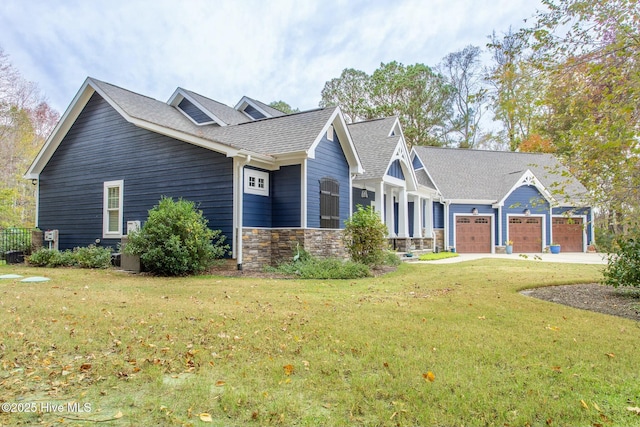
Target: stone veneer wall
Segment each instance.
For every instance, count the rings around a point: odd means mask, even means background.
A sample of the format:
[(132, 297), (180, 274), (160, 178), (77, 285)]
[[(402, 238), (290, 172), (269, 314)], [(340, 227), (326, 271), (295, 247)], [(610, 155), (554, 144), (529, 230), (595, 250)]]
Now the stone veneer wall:
[(330, 257), (347, 258), (347, 252), (342, 239), (343, 230), (329, 229), (279, 229), (257, 228), (244, 228), (242, 237), (243, 243), (243, 269), (250, 270), (261, 270), (264, 266), (275, 265), (281, 261), (292, 260), (298, 244), (308, 252), (317, 257)]
[(434, 229), (434, 231), (436, 242), (436, 247), (440, 250), (438, 251), (443, 251), (447, 248), (444, 247), (444, 229)]

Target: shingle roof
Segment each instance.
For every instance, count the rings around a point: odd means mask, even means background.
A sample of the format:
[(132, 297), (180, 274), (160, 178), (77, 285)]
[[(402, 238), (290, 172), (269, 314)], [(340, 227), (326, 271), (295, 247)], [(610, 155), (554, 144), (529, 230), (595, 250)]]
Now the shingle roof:
[(241, 112), (224, 104), (208, 98), (192, 91), (181, 89), (187, 93), (205, 108), (228, 125), (234, 125), (251, 121), (251, 119)]
[[(127, 114), (135, 118), (164, 127), (227, 145), (233, 148), (246, 150), (265, 155), (275, 155), (309, 150), (337, 107), (314, 110), (255, 121), (251, 121), (239, 112), (247, 121), (231, 126), (198, 126), (188, 119), (175, 108), (165, 103), (95, 79), (90, 80)], [(219, 108), (220, 104), (192, 92), (188, 92), (209, 108)], [(222, 114), (230, 113), (221, 107), (217, 112), (226, 111)]]
[(264, 119), (235, 126), (222, 127), (212, 129), (211, 134), (218, 142), (260, 153), (275, 156), (288, 153), (307, 151), (312, 145), (335, 111), (336, 107), (319, 109), (278, 117)]
[(387, 171), (389, 163), (400, 140), (400, 136), (388, 136), (394, 125), (396, 120), (395, 116), (381, 119), (349, 124), (348, 128), (357, 150), (365, 171), (364, 174), (360, 175), (356, 180), (363, 180), (383, 177)]
[(571, 201), (578, 205), (582, 204), (587, 192), (584, 188), (552, 154), (542, 154), (511, 152), (456, 149), (416, 146), (415, 150), (443, 197), (450, 200), (490, 200), (496, 202), (502, 200), (523, 176), (527, 170), (531, 171), (544, 187), (550, 191), (555, 199), (564, 204)]
[(270, 114), (271, 116), (276, 117), (282, 116), (286, 114), (283, 112), (272, 107), (271, 106), (253, 98), (245, 97), (250, 100), (257, 105), (266, 112)]

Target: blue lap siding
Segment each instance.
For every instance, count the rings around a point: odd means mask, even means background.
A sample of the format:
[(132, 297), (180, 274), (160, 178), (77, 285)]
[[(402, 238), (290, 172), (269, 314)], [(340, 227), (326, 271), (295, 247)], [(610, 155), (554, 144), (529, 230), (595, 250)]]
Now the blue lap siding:
[(149, 210), (164, 196), (194, 201), (208, 220), (210, 229), (221, 229), (231, 246), (233, 217), (232, 188), (232, 160), (224, 155), (137, 127), (129, 123), (97, 94), (94, 94), (69, 131), (40, 175), (39, 190), (39, 227), (44, 230), (60, 229), (60, 250), (89, 245), (101, 238), (103, 245), (116, 246), (120, 239), (102, 239), (103, 207), (103, 185), (105, 181), (124, 180), (123, 230), (126, 234), (126, 222), (133, 220), (145, 221)]
[(270, 179), (269, 196), (244, 193), (243, 198), (243, 227), (301, 227), (301, 186), (300, 165), (289, 165), (272, 172), (262, 171), (269, 173)]
[(523, 215), (525, 209), (529, 209), (530, 215), (537, 216), (543, 216), (545, 229), (543, 232), (545, 236), (546, 244), (550, 243), (550, 233), (551, 227), (550, 214), (550, 206), (548, 202), (535, 186), (521, 186), (513, 191), (506, 199), (502, 211), (502, 227), (506, 236), (508, 228), (508, 215)]
[(329, 141), (325, 136), (316, 147), (314, 159), (309, 159), (307, 165), (307, 226), (310, 228), (320, 228), (320, 180), (323, 178), (331, 178), (339, 181), (339, 198), (340, 228), (344, 228), (344, 221), (349, 218), (350, 205), (350, 183), (349, 166), (337, 136), (334, 132), (333, 141)]

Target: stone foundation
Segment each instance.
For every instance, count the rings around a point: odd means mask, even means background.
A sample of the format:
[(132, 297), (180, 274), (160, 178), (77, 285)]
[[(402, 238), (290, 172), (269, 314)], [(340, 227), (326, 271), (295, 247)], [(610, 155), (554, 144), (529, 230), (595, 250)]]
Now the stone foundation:
[(292, 260), (297, 251), (298, 246), (313, 255), (322, 258), (330, 257), (347, 258), (347, 252), (342, 239), (343, 230), (329, 229), (279, 229), (257, 228), (244, 228), (242, 233), (243, 249), (243, 258), (242, 265), (245, 270), (260, 270), (267, 266), (274, 266), (281, 262)]
[(433, 230), (435, 237), (435, 245), (437, 249), (437, 250), (441, 252), (445, 250), (444, 243), (444, 229), (435, 229)]
[(389, 241), (390, 248), (399, 252), (424, 251), (431, 250), (433, 247), (433, 238), (390, 238)]

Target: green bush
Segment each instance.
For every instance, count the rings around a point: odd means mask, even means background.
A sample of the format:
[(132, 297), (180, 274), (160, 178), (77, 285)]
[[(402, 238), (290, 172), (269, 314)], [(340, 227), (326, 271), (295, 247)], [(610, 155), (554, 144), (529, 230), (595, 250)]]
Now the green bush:
[(54, 249), (42, 248), (27, 258), (28, 263), (35, 266), (52, 268), (59, 267), (101, 268), (109, 268), (111, 265), (111, 248), (99, 247), (92, 245), (88, 247), (77, 247), (72, 250), (59, 251)]
[(305, 257), (292, 262), (281, 264), (277, 267), (268, 270), (299, 277), (305, 279), (353, 279), (367, 277), (371, 276), (372, 274), (368, 266), (360, 263), (333, 258), (327, 258), (321, 259), (310, 256), (305, 252)]
[(385, 258), (385, 250), (388, 244), (386, 240), (387, 228), (382, 222), (379, 216), (371, 206), (364, 207), (358, 204), (357, 211), (345, 222), (344, 241), (347, 249), (353, 261), (371, 266), (377, 266), (382, 264)]
[(621, 238), (616, 241), (618, 248), (615, 253), (608, 255), (608, 263), (603, 273), (605, 284), (616, 288), (620, 286), (636, 287), (640, 287), (640, 232), (636, 229), (629, 238)]
[(89, 247), (78, 247), (74, 248), (73, 253), (74, 265), (83, 268), (109, 268), (111, 264), (112, 249), (108, 247), (99, 247), (91, 244)]
[(32, 265), (40, 267), (56, 267), (61, 266), (62, 255), (59, 251), (54, 249), (42, 248), (31, 255), (27, 258), (27, 262)]
[(225, 239), (220, 230), (212, 230), (207, 227), (208, 222), (203, 216), (201, 211), (197, 210), (193, 202), (181, 199), (176, 202), (170, 198), (163, 197), (157, 206), (151, 209), (147, 220), (141, 230), (130, 234), (128, 241), (124, 249), (125, 253), (140, 256), (143, 267), (152, 273), (163, 276), (180, 276), (202, 272), (227, 253), (229, 246), (223, 244)]

